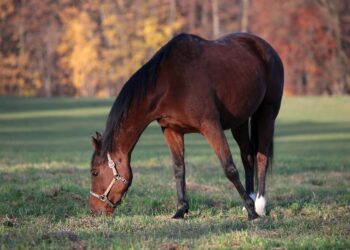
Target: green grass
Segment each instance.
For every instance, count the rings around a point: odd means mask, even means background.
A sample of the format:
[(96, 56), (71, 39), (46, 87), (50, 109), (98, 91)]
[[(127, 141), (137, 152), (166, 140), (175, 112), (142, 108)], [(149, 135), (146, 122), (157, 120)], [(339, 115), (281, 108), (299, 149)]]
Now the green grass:
[[(185, 136), (188, 192), (190, 201), (190, 214), (185, 220), (176, 221), (170, 219), (176, 209), (176, 193), (169, 153), (157, 124), (151, 124), (141, 138), (134, 151), (132, 158), (134, 180), (127, 197), (112, 217), (94, 217), (89, 214), (88, 204), (90, 179), (89, 172), (89, 163), (92, 151), (90, 137), (95, 130), (102, 131), (105, 123), (106, 117), (113, 100), (60, 98), (50, 99), (0, 97), (0, 248), (40, 248), (63, 249), (105, 248), (122, 249), (128, 248), (165, 249), (229, 249), (233, 248), (256, 249), (286, 248), (291, 249), (350, 249), (350, 97), (327, 98), (321, 97), (285, 98), (277, 122), (275, 142), (275, 156), (273, 174), (268, 177), (268, 216), (253, 222), (248, 221), (237, 192), (224, 176), (215, 155), (202, 137), (198, 135)], [(227, 132), (234, 158), (243, 178), (244, 174), (237, 147), (231, 135)]]

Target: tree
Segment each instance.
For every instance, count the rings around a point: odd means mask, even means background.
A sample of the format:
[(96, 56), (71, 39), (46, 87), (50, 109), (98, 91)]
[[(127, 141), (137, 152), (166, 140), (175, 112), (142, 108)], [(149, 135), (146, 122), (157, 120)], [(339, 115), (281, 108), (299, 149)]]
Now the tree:
[(23, 95), (76, 95), (80, 96), (101, 95), (116, 95), (127, 79), (164, 44), (177, 33), (184, 32), (193, 33), (208, 39), (214, 39), (226, 33), (238, 31), (249, 31), (261, 36), (274, 46), (281, 56), (285, 65), (286, 87), (286, 94), (350, 94), (350, 1), (342, 0), (287, 0), (283, 1), (215, 0), (202, 1), (196, 0), (87, 0), (83, 1), (71, 0), (0, 0), (0, 94)]
[[(344, 60), (340, 60), (339, 52), (342, 51), (341, 47), (335, 35), (338, 29), (336, 19), (331, 17), (329, 10), (320, 6), (320, 2), (315, 0), (304, 1), (302, 0), (293, 0), (280, 2), (266, 0), (265, 2), (257, 1), (252, 1), (251, 24), (250, 29), (264, 38), (271, 42), (280, 54), (285, 65), (286, 87), (287, 94), (337, 94), (349, 92), (349, 81), (348, 73), (349, 63)], [(266, 5), (269, 5), (269, 18), (266, 17)], [(344, 3), (346, 1), (338, 1)]]
[(86, 11), (77, 11), (77, 14), (72, 18), (68, 18), (64, 20), (65, 24), (65, 32), (58, 48), (58, 51), (61, 56), (60, 62), (61, 68), (69, 68), (71, 75), (71, 80), (79, 95), (83, 96), (87, 96), (95, 94), (99, 83), (99, 60), (98, 56), (99, 38), (95, 36), (96, 25)]

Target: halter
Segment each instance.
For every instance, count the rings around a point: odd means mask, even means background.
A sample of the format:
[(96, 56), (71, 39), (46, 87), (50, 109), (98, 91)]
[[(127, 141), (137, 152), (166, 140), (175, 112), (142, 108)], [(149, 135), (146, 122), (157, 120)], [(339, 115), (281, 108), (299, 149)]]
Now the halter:
[(108, 163), (108, 167), (112, 169), (113, 173), (113, 178), (111, 182), (105, 192), (101, 195), (99, 195), (90, 190), (90, 195), (91, 195), (102, 201), (107, 203), (110, 207), (115, 208), (119, 205), (120, 201), (119, 201), (116, 203), (114, 203), (107, 198), (109, 197), (107, 197), (116, 181), (119, 181), (126, 185), (130, 184), (129, 183), (126, 179), (119, 175), (118, 170), (117, 172), (117, 167), (115, 163), (111, 158), (109, 153), (107, 153)]

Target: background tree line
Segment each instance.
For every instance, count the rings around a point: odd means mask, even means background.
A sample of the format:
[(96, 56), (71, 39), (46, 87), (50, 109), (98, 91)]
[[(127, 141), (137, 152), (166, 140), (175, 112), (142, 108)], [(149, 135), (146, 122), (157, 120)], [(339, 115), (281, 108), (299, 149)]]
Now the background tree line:
[(255, 1), (247, 0), (122, 0), (0, 0), (0, 95), (28, 95), (51, 96), (67, 95), (76, 96), (115, 96), (130, 75), (152, 56), (154, 52), (174, 35), (181, 32), (195, 33), (208, 39), (213, 39), (228, 32), (243, 31), (253, 32), (270, 42), (280, 54), (286, 69), (286, 94), (350, 94), (350, 0), (286, 0), (282, 1), (268, 0)]

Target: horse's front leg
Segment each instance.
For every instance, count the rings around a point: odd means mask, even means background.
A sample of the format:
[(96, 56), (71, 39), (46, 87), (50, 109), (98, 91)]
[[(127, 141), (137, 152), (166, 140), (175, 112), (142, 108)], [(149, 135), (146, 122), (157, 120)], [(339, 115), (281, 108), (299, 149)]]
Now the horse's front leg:
[(247, 193), (240, 181), (238, 171), (233, 161), (228, 142), (219, 122), (215, 121), (208, 121), (202, 125), (202, 133), (206, 138), (218, 157), (223, 168), (225, 174), (228, 179), (233, 183), (240, 195), (243, 201), (244, 206), (247, 210), (248, 214), (248, 218), (251, 220), (255, 219), (259, 217), (255, 211), (254, 202), (251, 198)]
[(184, 216), (188, 211), (189, 207), (188, 202), (186, 196), (185, 170), (184, 157), (184, 135), (173, 130), (169, 128), (164, 128), (163, 131), (164, 136), (171, 153), (172, 157), (174, 171), (176, 183), (177, 195), (178, 201), (177, 206), (177, 210), (175, 214), (172, 218), (184, 218)]

